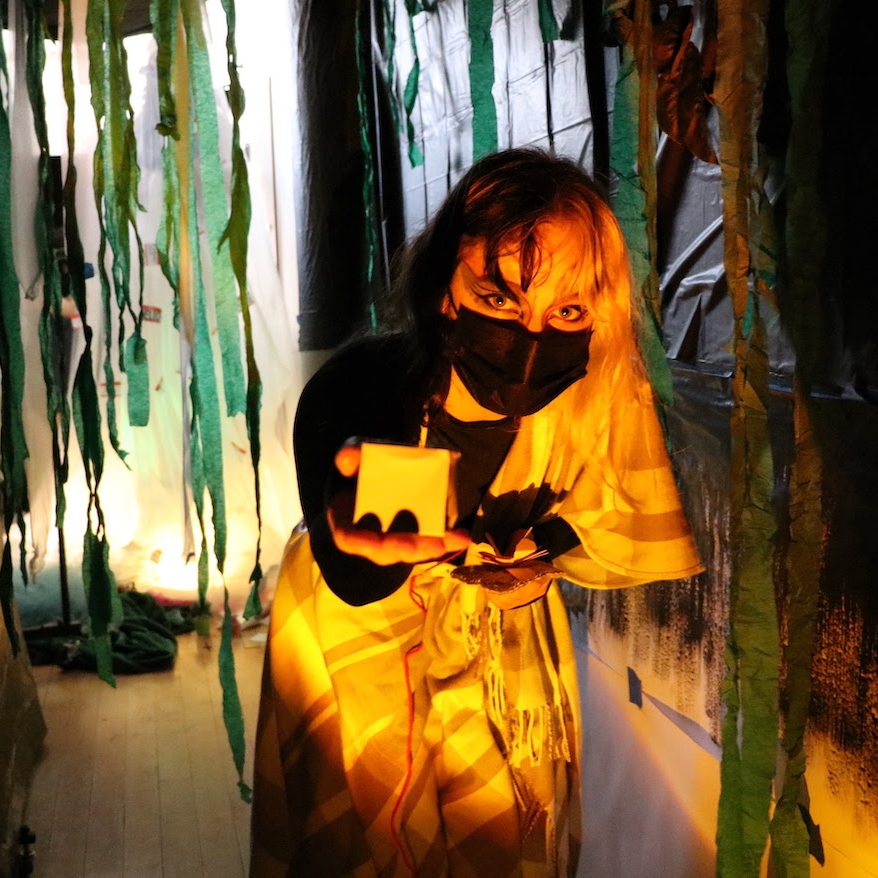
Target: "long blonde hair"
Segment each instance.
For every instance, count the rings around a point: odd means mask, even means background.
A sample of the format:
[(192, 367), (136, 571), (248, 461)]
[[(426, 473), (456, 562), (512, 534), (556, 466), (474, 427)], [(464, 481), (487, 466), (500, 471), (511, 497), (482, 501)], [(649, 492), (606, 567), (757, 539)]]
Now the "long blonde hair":
[(588, 275), (594, 280), (582, 288), (583, 303), (593, 320), (587, 375), (555, 401), (561, 422), (571, 441), (585, 453), (606, 454), (615, 459), (628, 458), (630, 443), (638, 441), (628, 428), (632, 406), (653, 405), (652, 391), (638, 346), (638, 312), (632, 301), (632, 278), (629, 255), (619, 224), (606, 202), (598, 200), (586, 205), (567, 206), (559, 217), (580, 227), (582, 242), (582, 261), (592, 265)]

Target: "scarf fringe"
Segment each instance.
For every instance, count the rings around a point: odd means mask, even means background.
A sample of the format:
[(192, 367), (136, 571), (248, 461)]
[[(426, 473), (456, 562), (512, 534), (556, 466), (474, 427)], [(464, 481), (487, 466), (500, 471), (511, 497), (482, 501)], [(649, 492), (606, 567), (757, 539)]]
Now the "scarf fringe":
[[(549, 675), (553, 682), (550, 703), (529, 707), (519, 707), (509, 704), (502, 660), (502, 611), (489, 604), (486, 609), (472, 613), (463, 611), (462, 628), (467, 658), (472, 661), (481, 659), (485, 664), (485, 685), (488, 716), (502, 736), (507, 759), (511, 766), (517, 767), (528, 761), (534, 766), (542, 764), (543, 759), (571, 761), (568, 729), (559, 681), (554, 673)], [(543, 662), (550, 661), (549, 656), (541, 656)]]

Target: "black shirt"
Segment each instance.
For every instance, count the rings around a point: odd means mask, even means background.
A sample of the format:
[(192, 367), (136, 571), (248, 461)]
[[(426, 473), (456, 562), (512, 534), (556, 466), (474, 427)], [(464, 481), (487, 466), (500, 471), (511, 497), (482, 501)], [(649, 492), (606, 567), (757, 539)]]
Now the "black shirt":
[[(414, 445), (418, 443), (425, 398), (423, 376), (418, 374), (403, 336), (361, 338), (339, 351), (309, 380), (300, 398), (294, 425), (294, 449), (302, 509), (310, 535), (312, 552), (327, 584), (341, 599), (356, 607), (389, 596), (407, 580), (413, 564), (377, 565), (363, 557), (342, 552), (334, 544), (326, 514), (328, 500), (344, 487), (354, 488), (354, 480), (343, 479), (334, 467), (334, 456), (350, 437)], [(499, 421), (466, 423), (443, 414), (428, 429), (428, 445), (462, 452), (456, 476), (460, 526), (468, 529), (485, 492), (495, 476), (515, 437), (515, 421), (510, 418)], [(579, 543), (574, 533), (560, 518), (533, 527), (538, 540), (554, 556)]]

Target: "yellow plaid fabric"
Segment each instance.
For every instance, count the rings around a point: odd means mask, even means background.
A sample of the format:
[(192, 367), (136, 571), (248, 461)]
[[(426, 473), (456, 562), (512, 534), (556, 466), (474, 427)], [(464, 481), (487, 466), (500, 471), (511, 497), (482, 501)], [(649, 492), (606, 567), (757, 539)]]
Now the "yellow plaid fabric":
[[(544, 598), (519, 609), (501, 611), (488, 602), (481, 587), (453, 580), (450, 564), (418, 565), (407, 583), (389, 597), (362, 607), (351, 607), (332, 594), (314, 562), (307, 533), (297, 533), (286, 548), (272, 614), (256, 743), (251, 878), (367, 876), (541, 876), (575, 875), (581, 828), (579, 780), (580, 739), (578, 692), (568, 621), (555, 584)], [(532, 521), (561, 514), (577, 532), (584, 545), (557, 560), (568, 578), (585, 586), (608, 587), (689, 575), (701, 569), (683, 515), (654, 414), (645, 413), (625, 472), (608, 474), (605, 466), (556, 452), (552, 406), (525, 420), (481, 510), (488, 528), (493, 517)]]
[(251, 876), (444, 876), (537, 876), (574, 874), (579, 842), (577, 691), (573, 656), (563, 607), (554, 586), (544, 601), (502, 613), (487, 602), (481, 588), (452, 580), (447, 564), (415, 572), (409, 583), (388, 598), (357, 609), (344, 604), (325, 586), (311, 557), (307, 534), (298, 534), (288, 545), (273, 607), (257, 739)]

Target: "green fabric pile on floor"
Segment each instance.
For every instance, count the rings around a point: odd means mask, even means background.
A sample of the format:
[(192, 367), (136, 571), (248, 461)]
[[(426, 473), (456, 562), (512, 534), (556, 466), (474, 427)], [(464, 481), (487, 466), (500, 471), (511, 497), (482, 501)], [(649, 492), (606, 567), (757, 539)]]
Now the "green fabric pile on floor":
[[(160, 606), (152, 595), (134, 591), (121, 591), (120, 596), (123, 608), (123, 619), (118, 629), (112, 632), (113, 672), (117, 674), (138, 674), (169, 669), (173, 666), (177, 652), (176, 635), (194, 630), (194, 623), (187, 608)], [(27, 642), (32, 665), (57, 664), (63, 668), (96, 671), (97, 665), (94, 644), (87, 634), (76, 637), (35, 638)]]

